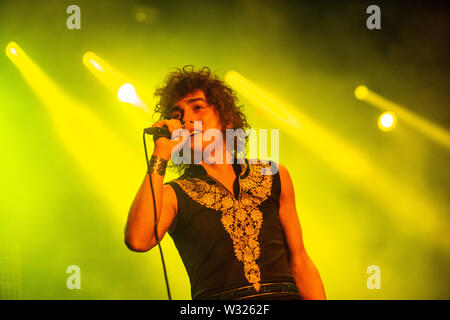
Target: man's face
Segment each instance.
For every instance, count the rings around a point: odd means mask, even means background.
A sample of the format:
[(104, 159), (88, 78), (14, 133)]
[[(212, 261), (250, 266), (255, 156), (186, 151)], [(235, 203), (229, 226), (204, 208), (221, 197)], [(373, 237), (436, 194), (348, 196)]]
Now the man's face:
[[(204, 92), (201, 90), (197, 90), (187, 95), (175, 103), (171, 111), (171, 117), (185, 123), (185, 128), (192, 133), (194, 130), (194, 121), (201, 121), (201, 131), (204, 132), (209, 129), (216, 129), (222, 132), (222, 127), (219, 119), (219, 115), (214, 105), (208, 105)], [(196, 141), (202, 141), (201, 145), (201, 150), (214, 141), (203, 141), (204, 140), (197, 137)], [(202, 135), (201, 132), (191, 136), (191, 149), (200, 149), (198, 145), (194, 145), (195, 135), (199, 134)]]

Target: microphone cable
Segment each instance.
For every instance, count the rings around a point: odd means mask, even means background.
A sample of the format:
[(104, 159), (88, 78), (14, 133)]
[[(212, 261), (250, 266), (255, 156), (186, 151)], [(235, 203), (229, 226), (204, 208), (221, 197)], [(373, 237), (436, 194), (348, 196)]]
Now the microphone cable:
[(165, 264), (163, 253), (157, 231), (157, 210), (153, 185), (150, 173), (150, 169), (148, 156), (145, 135), (146, 137), (146, 133), (144, 131), (143, 136), (143, 140), (146, 160), (147, 166), (147, 172), (149, 179), (150, 187), (152, 195), (154, 212), (154, 232), (155, 236), (159, 249), (163, 268), (165, 280), (167, 291), (168, 296), (168, 300), (172, 300), (169, 285), (166, 267)]

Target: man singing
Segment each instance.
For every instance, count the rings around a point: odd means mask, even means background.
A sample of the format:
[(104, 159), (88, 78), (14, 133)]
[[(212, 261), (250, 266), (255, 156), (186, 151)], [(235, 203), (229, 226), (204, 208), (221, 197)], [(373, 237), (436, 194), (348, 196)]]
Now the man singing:
[[(156, 90), (155, 95), (160, 100), (155, 109), (162, 120), (154, 123), (152, 127), (167, 127), (171, 134), (178, 129), (191, 133), (175, 139), (160, 137), (156, 139), (154, 150), (149, 163), (150, 167), (131, 206), (125, 230), (125, 244), (133, 251), (143, 252), (152, 249), (167, 232), (172, 237), (190, 278), (192, 299), (326, 299), (324, 289), (319, 273), (304, 248), (301, 228), (296, 210), (293, 184), (287, 169), (280, 164), (241, 157), (236, 147), (239, 143), (230, 146), (225, 139), (205, 139), (204, 135), (209, 129), (221, 131), (225, 138), (227, 129), (248, 130), (246, 118), (232, 90), (207, 68), (195, 69), (189, 66), (170, 73), (163, 87)], [(191, 152), (183, 152), (184, 163), (172, 164), (180, 174), (179, 178), (163, 184), (166, 167), (173, 154), (178, 153), (180, 144), (189, 146)], [(209, 160), (203, 157), (199, 162), (194, 153), (205, 154), (213, 142), (215, 146)], [(153, 198), (148, 178), (152, 182), (154, 194)], [(200, 131), (194, 124), (201, 122)], [(153, 201), (156, 203), (156, 223)], [(158, 230), (155, 236), (155, 222)]]

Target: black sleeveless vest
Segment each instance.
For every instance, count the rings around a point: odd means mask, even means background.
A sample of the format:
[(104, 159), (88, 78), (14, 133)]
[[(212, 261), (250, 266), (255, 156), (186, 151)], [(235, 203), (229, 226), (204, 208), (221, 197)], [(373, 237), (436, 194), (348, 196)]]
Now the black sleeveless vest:
[(182, 176), (167, 183), (171, 185), (177, 195), (178, 207), (177, 215), (168, 231), (173, 240), (185, 266), (191, 282), (192, 299), (206, 299), (216, 293), (252, 285), (257, 293), (262, 284), (284, 282), (296, 284), (289, 267), (287, 245), (279, 217), (279, 200), (281, 189), (280, 177), (278, 171), (274, 174), (270, 171), (271, 163), (260, 161), (253, 163), (245, 159), (245, 163), (232, 165), (237, 176), (233, 186), (236, 197), (218, 181), (209, 175), (201, 165), (191, 165)]

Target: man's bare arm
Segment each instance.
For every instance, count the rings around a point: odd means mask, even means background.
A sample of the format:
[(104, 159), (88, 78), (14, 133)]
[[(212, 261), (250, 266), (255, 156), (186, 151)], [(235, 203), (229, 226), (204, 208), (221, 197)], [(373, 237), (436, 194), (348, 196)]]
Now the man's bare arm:
[[(146, 174), (138, 192), (135, 197), (130, 209), (125, 230), (125, 243), (130, 250), (141, 252), (147, 251), (154, 247), (157, 243), (154, 231), (154, 209), (148, 174)], [(155, 174), (151, 174), (157, 210), (157, 224), (158, 240), (162, 239), (170, 226), (177, 212), (177, 202), (176, 195), (173, 189), (170, 185), (163, 185), (163, 177)]]
[(318, 271), (314, 264), (307, 253), (304, 246), (302, 236), (302, 232), (295, 205), (295, 197), (293, 184), (288, 171), (284, 166), (280, 164), (279, 169), (281, 184), (280, 209), (279, 213), (281, 222), (287, 241), (289, 252), (289, 262), (291, 271), (294, 277), (302, 299), (326, 299), (324, 287)]
[[(152, 182), (156, 207), (156, 213), (157, 235), (159, 240), (161, 240), (173, 221), (177, 211), (177, 200), (175, 192), (170, 185), (163, 185), (163, 181), (164, 177), (155, 173), (146, 175), (137, 193), (129, 211), (127, 222), (125, 229), (125, 242), (130, 250), (137, 251), (148, 251), (157, 244), (155, 233), (155, 217), (153, 197), (150, 185), (150, 178)], [(171, 156), (171, 152), (174, 147), (182, 141), (183, 137), (176, 139), (169, 139), (161, 137), (156, 141), (154, 150), (152, 156), (168, 161)], [(166, 126), (171, 133), (175, 130), (181, 128), (181, 122), (174, 119), (157, 121), (152, 127), (159, 127)]]

